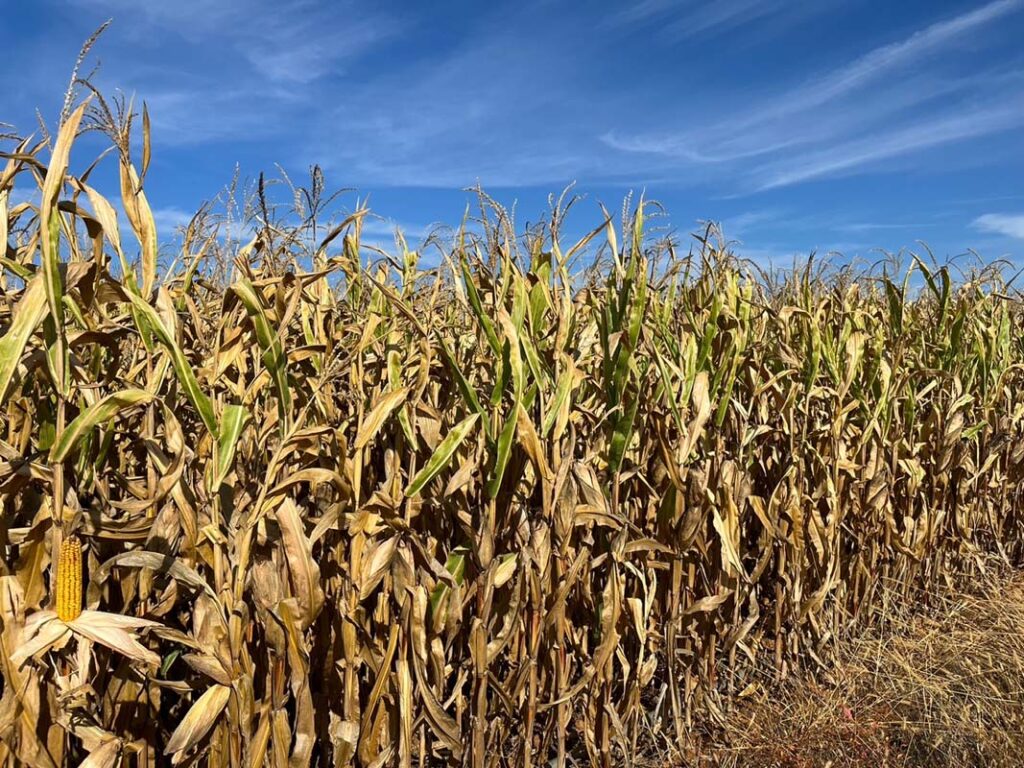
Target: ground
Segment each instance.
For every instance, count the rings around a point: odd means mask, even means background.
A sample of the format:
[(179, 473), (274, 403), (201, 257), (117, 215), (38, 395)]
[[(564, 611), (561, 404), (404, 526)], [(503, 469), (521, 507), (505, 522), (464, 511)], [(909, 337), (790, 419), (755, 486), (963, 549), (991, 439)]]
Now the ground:
[(792, 768), (892, 766), (1024, 766), (1024, 573), (991, 569), (988, 575), (970, 584), (967, 590), (953, 588), (891, 601), (893, 611), (884, 628), (847, 641), (839, 661), (829, 672), (765, 686), (728, 715), (725, 726), (711, 734), (680, 764)]

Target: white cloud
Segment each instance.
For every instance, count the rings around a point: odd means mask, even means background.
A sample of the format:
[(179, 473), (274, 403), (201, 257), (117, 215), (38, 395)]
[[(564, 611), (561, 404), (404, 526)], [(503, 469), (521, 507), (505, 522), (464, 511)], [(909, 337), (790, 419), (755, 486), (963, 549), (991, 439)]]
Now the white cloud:
[(429, 236), (435, 227), (415, 224), (403, 223), (391, 218), (384, 218), (374, 215), (363, 219), (362, 233), (377, 240), (393, 241), (397, 232), (400, 231), (405, 238), (408, 245), (412, 248)]
[(232, 51), (249, 61), (257, 71), (287, 82), (307, 82), (330, 71), (338, 61), (360, 54), (377, 41), (392, 34), (399, 27), (393, 19), (347, 0), (326, 4), (305, 0), (235, 0), (229, 3), (218, 0), (176, 0), (172, 2), (140, 3), (135, 0), (69, 0), (74, 4), (115, 15), (115, 30), (125, 29), (126, 34), (150, 44), (175, 36), (187, 41), (214, 44), (218, 52)]
[(753, 107), (711, 122), (701, 119), (703, 109), (690, 109), (682, 117), (688, 127), (685, 131), (635, 134), (610, 129), (599, 137), (606, 146), (625, 154), (664, 158), (678, 169), (702, 165), (728, 166), (715, 172), (739, 176), (747, 191), (779, 187), (826, 176), (856, 172), (874, 161), (908, 155), (929, 147), (984, 136), (1024, 124), (1024, 79), (1022, 71), (965, 73), (962, 66), (952, 75), (945, 66), (965, 40), (977, 41), (976, 32), (1023, 8), (1024, 0), (994, 0), (980, 8), (931, 24), (898, 41), (878, 46), (864, 55), (817, 78), (764, 97)]
[(163, 208), (156, 208), (152, 212), (157, 231), (161, 238), (165, 239), (175, 234), (177, 230), (188, 225), (194, 214), (177, 207), (165, 207)]
[[(911, 155), (921, 149), (989, 135), (1019, 123), (1015, 111), (1024, 107), (1024, 72), (978, 72), (1008, 59), (963, 56), (966, 46), (986, 44), (1024, 0), (999, 0), (886, 39), (865, 54), (836, 60), (825, 46), (809, 45), (796, 63), (768, 64), (746, 84), (726, 85), (732, 66), (708, 59), (709, 77), (687, 63), (702, 54), (702, 39), (672, 48), (660, 34), (676, 23), (697, 30), (737, 30), (737, 49), (804, 5), (785, 0), (725, 0), (711, 5), (692, 0), (640, 0), (589, 36), (578, 36), (579, 14), (555, 12), (556, 3), (484, 10), (459, 21), (465, 28), (428, 43), (437, 20), (413, 7), (397, 19), (381, 5), (349, 0), (326, 4), (312, 0), (241, 0), (228, 4), (209, 0), (139, 3), (128, 0), (60, 0), (116, 18), (97, 51), (106, 63), (100, 73), (103, 91), (119, 86), (148, 101), (157, 146), (217, 144), (217, 161), (267, 167), (277, 160), (292, 169), (317, 162), (345, 184), (453, 188), (481, 182), (485, 187), (557, 187), (576, 178), (585, 184), (694, 186), (713, 183), (719, 195), (739, 194), (878, 167), (881, 160)], [(616, 81), (611, 73), (618, 40), (649, 46), (652, 63)], [(810, 79), (770, 80), (793, 67), (825, 73)], [(657, 59), (678, 53), (680, 66), (656, 69)], [(550, 15), (539, 28), (535, 23), (539, 9)]]
[(634, 3), (626, 3), (625, 7), (610, 16), (607, 23), (613, 27), (658, 24), (658, 32), (671, 39), (679, 40), (726, 33), (757, 21), (763, 25), (774, 21), (791, 22), (828, 10), (833, 3), (826, 0), (817, 0), (811, 3), (800, 3), (787, 0), (717, 0), (710, 2), (699, 0), (640, 0)]
[(871, 163), (967, 139), (996, 133), (1024, 124), (1024, 110), (1017, 105), (965, 114), (927, 121), (809, 153), (796, 160), (786, 160), (761, 172), (757, 190), (771, 189), (861, 168)]
[(403, 24), (380, 10), (356, 6), (355, 0), (342, 0), (327, 4), (303, 0), (241, 0), (229, 4), (215, 0), (174, 0), (168, 3), (138, 3), (133, 0), (67, 0), (73, 4), (114, 16), (114, 25), (102, 39), (96, 54), (113, 65), (102, 67), (98, 83), (107, 94), (118, 88), (146, 99), (161, 143), (194, 144), (225, 139), (248, 140), (279, 136), (291, 130), (297, 117), (329, 102), (329, 80), (341, 78), (352, 65), (381, 42), (397, 36)]
[[(454, 49), (421, 63), (414, 78), (405, 72), (380, 76), (347, 88), (337, 107), (319, 115), (309, 128), (306, 157), (322, 159), (328, 170), (345, 173), (349, 179), (400, 186), (465, 187), (479, 182), (488, 188), (531, 185), (557, 186), (601, 165), (601, 145), (589, 136), (589, 123), (584, 117), (595, 109), (583, 93), (575, 92), (567, 68), (583, 64), (566, 62), (565, 52), (554, 43), (558, 30), (525, 36), (511, 24), (461, 41)], [(565, 72), (565, 77), (551, 78), (553, 71)]]
[(989, 213), (977, 217), (972, 223), (972, 227), (982, 232), (1005, 235), (1012, 238), (1024, 240), (1024, 214), (1003, 214)]
[(878, 80), (891, 71), (917, 62), (973, 30), (1021, 8), (1024, 4), (1023, 0), (996, 0), (980, 8), (953, 18), (935, 23), (914, 33), (902, 41), (878, 47), (847, 65), (833, 71), (824, 77), (807, 83), (785, 94), (764, 112), (752, 116), (749, 122), (761, 122), (785, 115), (803, 111), (823, 105)]
[(22, 185), (16, 187), (9, 192), (8, 205), (12, 208), (23, 203), (30, 203), (38, 205), (41, 197), (41, 192), (37, 186), (32, 183), (32, 179), (26, 173), (21, 177)]
[(770, 225), (778, 221), (784, 215), (778, 210), (755, 210), (741, 213), (724, 219), (720, 222), (726, 235), (731, 238), (736, 237), (742, 237), (752, 229), (757, 229), (765, 225)]

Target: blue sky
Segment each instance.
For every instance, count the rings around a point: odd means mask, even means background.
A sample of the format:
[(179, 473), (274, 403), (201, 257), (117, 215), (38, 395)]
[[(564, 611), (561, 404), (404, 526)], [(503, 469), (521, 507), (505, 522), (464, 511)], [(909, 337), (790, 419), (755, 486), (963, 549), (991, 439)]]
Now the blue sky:
[[(586, 200), (575, 209), (573, 224), (583, 231), (598, 221), (600, 202), (615, 210), (630, 189), (664, 203), (680, 236), (696, 229), (698, 220), (718, 219), (746, 256), (779, 264), (813, 249), (870, 257), (873, 248), (896, 250), (923, 240), (942, 258), (973, 248), (986, 258), (1024, 257), (1024, 0), (983, 2), (722, 0), (637, 0), (633, 2), (361, 2), (64, 0), (0, 1), (7, 76), (0, 97), (0, 120), (34, 131), (36, 107), (51, 124), (57, 117), (70, 69), (81, 42), (105, 19), (115, 20), (91, 56), (102, 64), (95, 80), (107, 93), (117, 88), (148, 102), (153, 122), (154, 157), (146, 187), (164, 235), (230, 181), (237, 164), (245, 178), (281, 167), (300, 178), (312, 162), (322, 164), (331, 187), (354, 187), (388, 223), (401, 225), (414, 240), (436, 222), (457, 223), (470, 197), (463, 189), (478, 181), (526, 222), (542, 217), (548, 195), (573, 182)], [(92, 160), (88, 142), (72, 156), (76, 164)]]

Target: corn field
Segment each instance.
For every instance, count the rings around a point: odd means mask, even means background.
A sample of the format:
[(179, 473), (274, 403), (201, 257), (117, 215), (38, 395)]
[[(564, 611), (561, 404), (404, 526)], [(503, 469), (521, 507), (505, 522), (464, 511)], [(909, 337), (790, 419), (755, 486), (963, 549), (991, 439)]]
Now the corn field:
[[(569, 200), (554, 200), (548, 220), (519, 231), (509, 212), (481, 193), (479, 216), (412, 251), (401, 237), (387, 254), (364, 240), (367, 208), (330, 220), (319, 174), (286, 213), (269, 202), (263, 179), (244, 207), (247, 241), (235, 241), (205, 208), (183, 232), (173, 254), (162, 248), (144, 187), (151, 155), (149, 120), (96, 95), (68, 109), (55, 136), (10, 147), (0, 162), (0, 499), (0, 673), (0, 760), (7, 765), (363, 766), (632, 764), (652, 744), (683, 746), (699, 722), (712, 722), (767, 669), (780, 676), (826, 663), (841, 637), (876, 620), (882, 592), (970, 578), (988, 554), (1019, 563), (1024, 539), (1024, 350), (1021, 303), (1000, 272), (908, 257), (861, 270), (806, 266), (781, 274), (760, 274), (710, 230), (686, 244), (645, 234), (657, 209), (643, 202), (594, 217), (594, 229), (576, 243), (563, 238)], [(95, 167), (71, 148), (87, 128), (102, 128), (113, 149), (98, 162), (116, 169), (121, 189), (105, 196), (89, 181)]]

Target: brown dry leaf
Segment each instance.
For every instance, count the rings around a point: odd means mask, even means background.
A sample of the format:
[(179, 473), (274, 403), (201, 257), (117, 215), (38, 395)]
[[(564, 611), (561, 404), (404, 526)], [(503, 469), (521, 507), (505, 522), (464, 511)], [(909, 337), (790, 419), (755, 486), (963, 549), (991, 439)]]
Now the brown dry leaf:
[(409, 387), (402, 387), (387, 393), (380, 398), (361, 424), (352, 446), (354, 450), (360, 450), (373, 440), (391, 413), (403, 404), (409, 392)]
[(320, 570), (313, 558), (312, 547), (305, 533), (305, 527), (294, 502), (286, 498), (277, 509), (277, 519), (281, 529), (282, 539), (294, 593), (300, 607), (300, 616), (303, 629), (309, 627), (323, 606), (325, 597), (320, 581)]
[(359, 577), (359, 599), (364, 600), (370, 596), (383, 579), (391, 566), (392, 559), (396, 550), (398, 539), (396, 535), (372, 546), (363, 557), (363, 564)]
[(72, 633), (69, 627), (57, 618), (55, 612), (49, 612), (49, 616), (45, 621), (39, 622), (33, 631), (27, 627), (23, 632), (21, 641), (10, 657), (10, 663), (18, 667), (27, 659), (41, 654), (51, 649), (60, 649), (70, 638)]
[(29, 537), (22, 546), (21, 555), (16, 565), (16, 573), (24, 591), (25, 607), (29, 609), (34, 609), (38, 607), (46, 595), (46, 589), (45, 578), (50, 560), (50, 552), (49, 543), (45, 536), (45, 531), (50, 522), (41, 523), (34, 527)]
[(140, 644), (133, 634), (126, 630), (144, 627), (160, 626), (155, 622), (114, 614), (87, 610), (66, 625), (70, 630), (100, 644), (118, 652), (131, 659), (153, 667), (159, 666), (160, 658), (157, 654)]
[(164, 749), (164, 755), (174, 755), (174, 762), (180, 762), (181, 754), (199, 743), (211, 728), (227, 704), (231, 694), (231, 687), (215, 684), (205, 691), (193, 704), (173, 732)]
[(684, 616), (700, 613), (707, 613), (715, 610), (729, 599), (732, 593), (726, 592), (715, 595), (705, 597), (698, 600), (686, 608), (683, 612)]
[(116, 738), (112, 738), (105, 741), (98, 747), (92, 750), (84, 761), (80, 764), (79, 768), (114, 768), (121, 764), (122, 744), (120, 739)]

